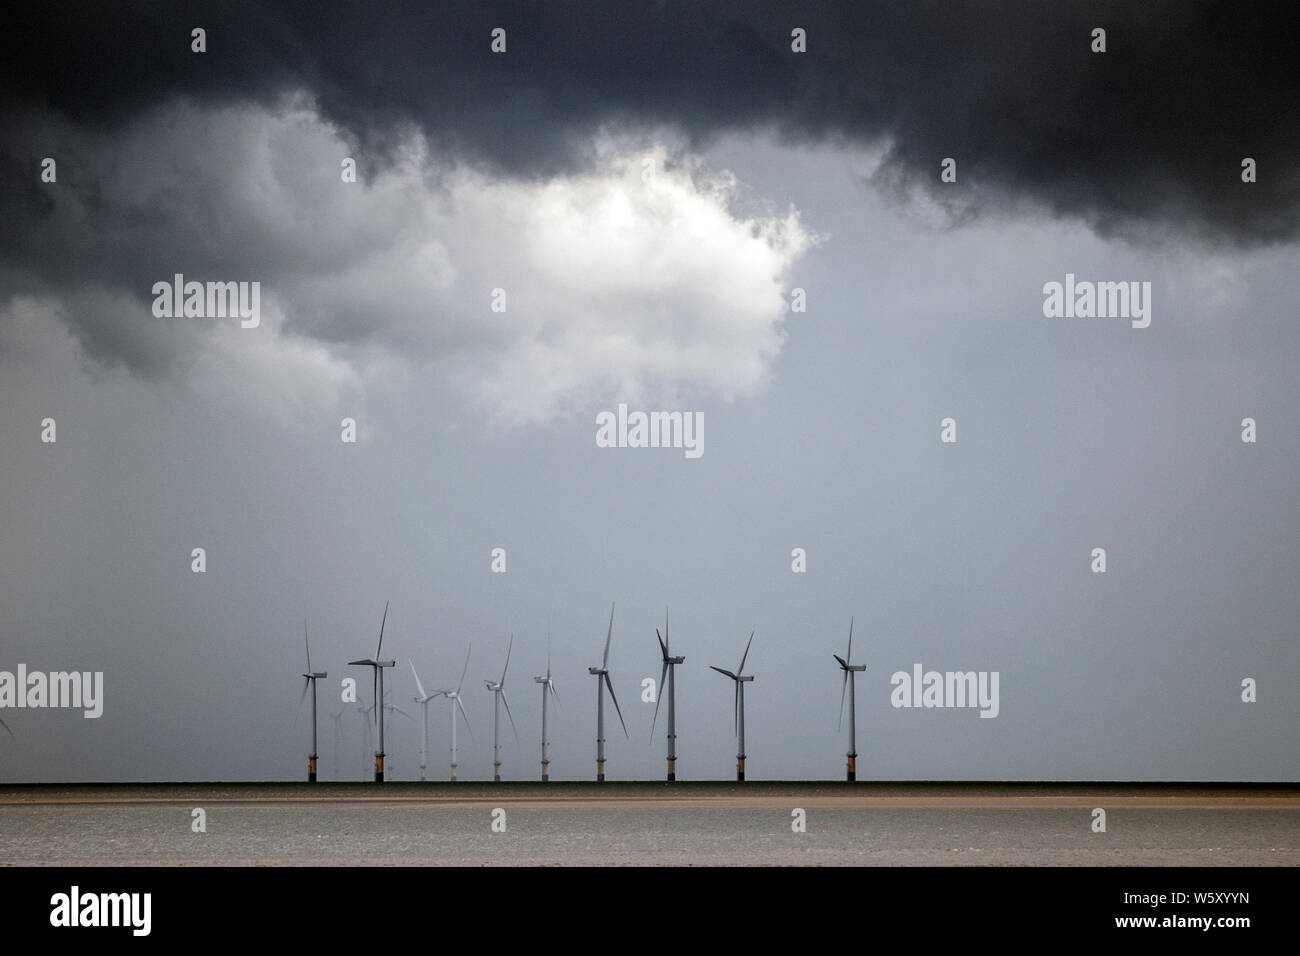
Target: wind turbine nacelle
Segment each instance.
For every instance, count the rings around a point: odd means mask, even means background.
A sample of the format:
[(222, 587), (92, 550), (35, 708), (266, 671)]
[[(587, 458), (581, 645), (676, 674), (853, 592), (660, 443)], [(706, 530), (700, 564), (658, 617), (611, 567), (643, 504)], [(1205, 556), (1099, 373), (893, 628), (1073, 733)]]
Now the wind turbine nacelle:
[(666, 663), (675, 665), (684, 663), (686, 657), (682, 656), (680, 657), (676, 657), (666, 658)]
[(756, 678), (752, 675), (747, 676), (740, 676), (734, 679), (741, 682), (752, 682)]
[(588, 671), (590, 675), (597, 676), (602, 675), (607, 673), (606, 669), (595, 667), (588, 667)]

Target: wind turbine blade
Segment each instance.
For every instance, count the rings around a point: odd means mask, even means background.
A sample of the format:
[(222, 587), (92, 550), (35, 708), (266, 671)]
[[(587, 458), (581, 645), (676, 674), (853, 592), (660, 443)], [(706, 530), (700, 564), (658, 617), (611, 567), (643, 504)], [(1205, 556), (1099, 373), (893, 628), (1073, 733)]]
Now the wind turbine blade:
[(376, 660), (380, 659), (380, 653), (382, 649), (382, 642), (388, 607), (388, 602), (386, 602), (383, 618), (381, 621), (381, 628), (376, 656)]
[(12, 731), (6, 723), (0, 718), (0, 727), (3, 727), (9, 734), (12, 738), (14, 736)]
[(853, 626), (853, 618), (851, 615), (851, 623), (850, 627), (848, 647), (848, 651), (846, 656), (847, 660), (851, 661), (852, 638)]
[(463, 667), (462, 674), (457, 686), (456, 691), (458, 695), (462, 686), (467, 670), (471, 652), (472, 652), (472, 644), (467, 650), (467, 654), (465, 663)]
[(739, 674), (743, 674), (744, 667), (754, 634), (752, 631), (748, 642), (739, 668), (737, 672)]
[(604, 653), (602, 665), (602, 669), (607, 669), (608, 665), (608, 657), (610, 648), (610, 644), (612, 636), (612, 624), (614, 613), (614, 604), (612, 601), (611, 608), (611, 613), (606, 644), (604, 649)]
[(548, 679), (547, 684), (553, 697), (558, 705), (558, 694), (555, 689), (554, 682)]
[(518, 737), (517, 732), (504, 690), (502, 690), (501, 695), (502, 701), (504, 705), (516, 740), (516, 744), (518, 745)]
[(839, 722), (837, 725), (837, 733), (842, 727), (842, 717), (843, 713), (845, 696), (849, 677), (849, 673), (847, 669), (842, 669), (842, 685), (841, 704), (839, 714)]
[(739, 712), (740, 690), (741, 685), (739, 681), (735, 681), (735, 699), (733, 715), (733, 733), (738, 734), (738, 718)]
[(371, 706), (377, 715), (379, 710), (382, 707), (382, 701), (379, 700), (378, 687), (378, 679), (379, 669), (373, 666), (372, 670), (374, 675), (373, 680), (372, 697), (376, 703)]
[(304, 638), (306, 647), (307, 663), (307, 673), (314, 673), (311, 665), (310, 656), (310, 650), (309, 641), (307, 635), (307, 623), (304, 619)]
[(413, 662), (408, 659), (413, 675), (416, 681), (419, 694), (421, 698), (427, 698), (428, 696), (425, 691), (414, 667)]
[(548, 616), (547, 647), (547, 667), (546, 676), (549, 683), (551, 676), (551, 623)]
[(507, 670), (513, 643), (513, 634), (511, 634), (507, 655), (501, 678), (499, 683), (503, 685)]
[(469, 732), (472, 740), (476, 741), (472, 732), (467, 712), (466, 712), (461, 698), (458, 695), (455, 699), (458, 707), (464, 719), (467, 731)]
[(669, 653), (667, 645), (660, 634), (657, 628), (656, 630), (656, 636), (661, 648), (661, 655), (665, 661), (669, 658)]
[(304, 678), (304, 681), (297, 710), (295, 716), (295, 722), (300, 717), (302, 705), (305, 698), (310, 680), (309, 678)]
[(656, 697), (656, 706), (653, 719), (652, 720), (651, 737), (653, 737), (654, 728), (657, 721), (657, 715), (661, 700), (663, 695), (665, 683), (665, 679), (668, 669), (667, 656), (665, 653), (665, 660), (662, 666), (661, 677), (658, 687)]
[(393, 706), (392, 708), (395, 712), (400, 714), (408, 718), (413, 720), (412, 716), (406, 712), (399, 707)]
[(726, 676), (734, 681), (736, 678), (735, 674), (727, 670), (711, 665), (710, 668)]
[(625, 733), (625, 737), (628, 737), (626, 725), (622, 716), (608, 672), (606, 671), (603, 676), (616, 710)]

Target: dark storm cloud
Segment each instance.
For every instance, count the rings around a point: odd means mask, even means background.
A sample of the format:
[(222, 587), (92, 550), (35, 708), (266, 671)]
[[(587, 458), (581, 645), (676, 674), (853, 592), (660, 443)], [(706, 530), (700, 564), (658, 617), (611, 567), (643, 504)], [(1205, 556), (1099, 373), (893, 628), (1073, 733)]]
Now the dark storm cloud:
[[(1024, 198), (1059, 215), (1082, 218), (1099, 231), (1158, 238), (1168, 231), (1243, 244), (1292, 240), (1299, 224), (1300, 76), (1293, 59), (1300, 42), (1300, 7), (1279, 3), (895, 3), (655, 3), (644, 5), (582, 2), (361, 4), (352, 2), (263, 5), (243, 2), (176, 9), (164, 4), (23, 7), (10, 13), (3, 70), (6, 108), (60, 115), (75, 124), (110, 127), (179, 95), (207, 101), (272, 100), (289, 87), (312, 90), (326, 114), (373, 151), (395, 143), (403, 122), (416, 121), (438, 145), (516, 175), (537, 176), (583, 161), (583, 135), (600, 124), (669, 122), (698, 140), (729, 130), (770, 125), (791, 138), (889, 139), (893, 149), (877, 181), (905, 190), (916, 184), (936, 192), (940, 159), (957, 157), (961, 180), (983, 204)], [(487, 35), (496, 25), (508, 29), (508, 55), (491, 55)], [(792, 26), (808, 30), (809, 53), (798, 57), (788, 47)], [(1259, 183), (1242, 185), (1239, 164), (1246, 155), (1259, 161)], [(189, 29), (208, 29), (208, 54), (189, 53)], [(1090, 30), (1107, 29), (1108, 53), (1089, 52)], [(22, 142), (6, 150), (27, 165), (37, 144)]]

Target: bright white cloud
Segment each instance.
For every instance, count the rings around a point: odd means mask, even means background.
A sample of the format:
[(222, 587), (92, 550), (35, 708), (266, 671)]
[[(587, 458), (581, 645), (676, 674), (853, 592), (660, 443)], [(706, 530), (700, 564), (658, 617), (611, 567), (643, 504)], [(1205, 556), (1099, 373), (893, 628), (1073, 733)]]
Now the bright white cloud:
[(500, 418), (510, 421), (537, 421), (592, 400), (605, 404), (621, 399), (672, 404), (701, 393), (742, 396), (759, 388), (782, 344), (787, 302), (786, 280), (796, 259), (815, 241), (792, 209), (784, 215), (743, 217), (732, 210), (738, 186), (732, 177), (693, 165), (668, 168), (666, 151), (658, 146), (648, 153), (621, 151), (603, 148), (595, 171), (539, 184), (485, 181), (468, 172), (450, 180), (456, 215), (470, 222), (506, 223), (509, 240), (494, 271), (491, 250), (471, 250), (460, 272), (479, 279), (485, 306), (489, 275), (509, 293), (509, 313), (490, 319), (506, 330), (473, 376), (474, 391)]

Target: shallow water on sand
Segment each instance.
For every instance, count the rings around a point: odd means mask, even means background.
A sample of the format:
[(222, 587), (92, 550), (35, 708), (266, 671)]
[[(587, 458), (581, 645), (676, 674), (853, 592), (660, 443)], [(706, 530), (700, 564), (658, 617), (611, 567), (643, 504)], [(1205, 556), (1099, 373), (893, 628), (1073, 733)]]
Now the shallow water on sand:
[[(460, 786), (454, 799), (424, 794), (417, 788), (336, 792), (252, 785), (166, 786), (92, 790), (41, 787), (39, 792), (0, 789), (0, 863), (11, 865), (225, 865), (240, 864), (343, 865), (965, 865), (1295, 865), (1300, 864), (1300, 801), (1154, 796), (1143, 803), (1119, 788), (1061, 798), (1063, 791), (988, 793), (932, 785), (929, 797), (876, 789), (871, 802), (837, 788), (780, 787), (683, 791), (682, 797), (624, 789), (498, 790)], [(1108, 806), (1106, 833), (1091, 832), (1091, 806)], [(791, 809), (806, 803), (807, 832), (791, 832)], [(193, 808), (206, 810), (207, 833), (191, 830)], [(505, 833), (492, 832), (493, 808), (505, 809)], [(961, 805), (896, 805), (906, 801), (938, 803), (949, 799)]]

